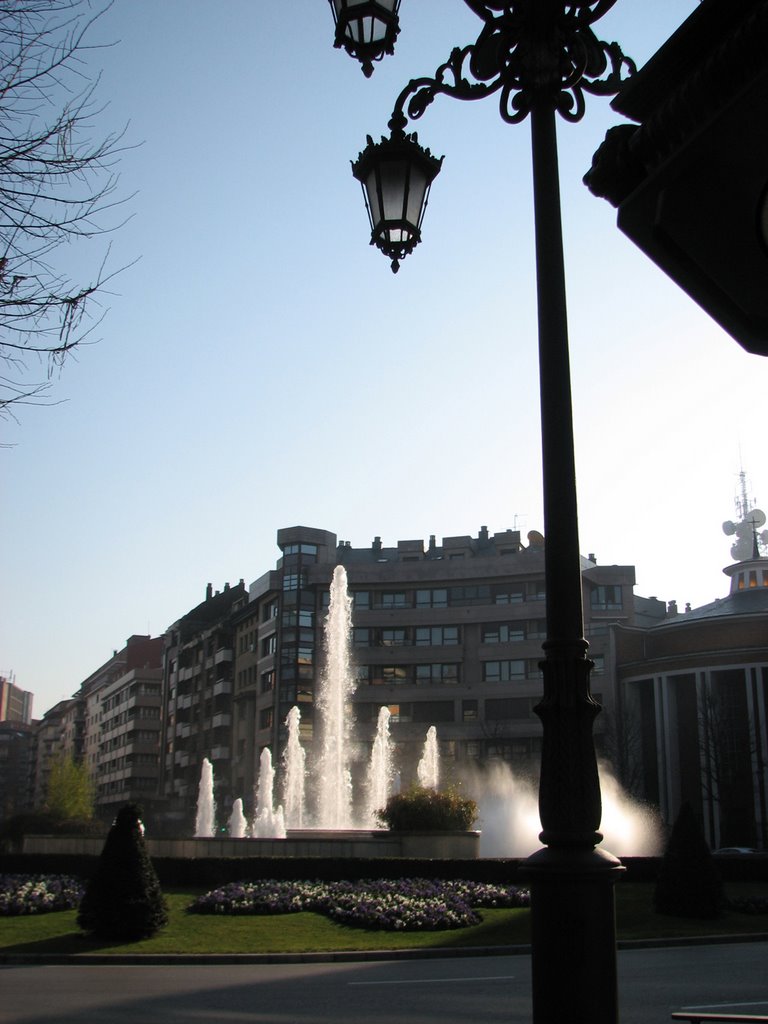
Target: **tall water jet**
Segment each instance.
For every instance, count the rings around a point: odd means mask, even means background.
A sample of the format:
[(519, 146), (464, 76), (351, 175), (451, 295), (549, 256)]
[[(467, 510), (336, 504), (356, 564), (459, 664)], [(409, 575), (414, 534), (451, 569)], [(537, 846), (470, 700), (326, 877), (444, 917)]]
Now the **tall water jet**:
[(427, 732), (421, 759), (417, 767), (417, 774), (419, 785), (425, 788), (437, 789), (439, 784), (439, 756), (437, 740), (437, 732), (435, 726), (430, 726)]
[(290, 709), (286, 719), (288, 737), (282, 760), (283, 772), (283, 803), (286, 828), (299, 829), (304, 828), (304, 811), (306, 771), (305, 766), (305, 754), (300, 742), (300, 724), (301, 714), (299, 708), (295, 706)]
[(334, 571), (330, 592), (330, 602), (325, 627), (326, 653), (326, 666), (321, 678), (317, 699), (321, 725), (320, 759), (317, 768), (317, 787), (316, 826), (325, 829), (347, 829), (352, 827), (352, 787), (350, 763), (350, 699), (356, 687), (350, 664), (350, 642), (352, 623), (352, 600), (347, 591), (347, 575), (343, 566), (337, 566)]
[(251, 829), (251, 835), (255, 838), (285, 838), (285, 824), (282, 806), (275, 809), (273, 805), (274, 795), (274, 781), (275, 773), (272, 762), (270, 749), (265, 747), (262, 751), (260, 758), (260, 766), (256, 797), (256, 810)]
[(208, 758), (203, 758), (198, 793), (195, 829), (195, 837), (206, 838), (215, 836), (215, 814), (214, 791), (213, 768), (212, 764)]
[(231, 838), (245, 838), (247, 829), (247, 820), (243, 811), (243, 802), (241, 798), (237, 798), (234, 802), (231, 814), (228, 823), (228, 833)]
[(391, 713), (387, 707), (381, 706), (378, 714), (376, 735), (372, 747), (368, 780), (366, 812), (366, 823), (369, 828), (382, 827), (375, 813), (384, 808), (391, 792), (393, 777), (393, 753), (389, 727)]

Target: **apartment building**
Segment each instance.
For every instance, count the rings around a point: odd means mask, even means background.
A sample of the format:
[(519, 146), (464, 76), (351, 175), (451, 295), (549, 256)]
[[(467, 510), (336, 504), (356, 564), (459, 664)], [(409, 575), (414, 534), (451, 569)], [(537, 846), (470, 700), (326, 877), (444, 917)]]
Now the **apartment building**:
[(31, 724), (18, 721), (0, 720), (0, 821), (21, 813), (30, 812), (33, 808), (32, 790), (34, 775), (34, 730)]
[[(492, 534), (484, 527), (474, 536), (445, 537), (442, 541), (402, 540), (388, 547), (377, 537), (368, 548), (354, 548), (328, 531), (304, 527), (279, 529), (276, 542), (281, 553), (275, 567), (256, 580), (231, 620), (235, 652), (230, 792), (250, 803), (261, 749), (268, 746), (278, 767), (286, 741), (286, 717), (293, 706), (300, 708), (302, 737), (311, 764), (315, 701), (325, 658), (323, 631), (331, 579), (336, 565), (344, 565), (353, 602), (353, 659), (355, 676), (353, 746), (360, 767), (367, 763), (380, 706), (389, 708), (391, 732), (405, 784), (412, 778), (430, 724), (437, 728), (443, 765), (503, 760), (526, 772), (537, 771), (542, 728), (533, 710), (542, 694), (540, 663), (545, 635), (544, 538), (531, 532), (525, 544), (514, 529)], [(611, 652), (611, 625), (660, 620), (665, 611), (664, 603), (651, 598), (637, 604), (633, 596), (634, 570), (632, 566), (600, 566), (592, 555), (583, 561), (585, 628), (594, 665), (593, 692), (609, 712), (596, 723), (597, 744), (614, 711), (615, 689)]]
[(92, 759), (91, 775), (95, 783), (95, 806), (97, 815), (108, 820), (126, 802), (140, 802), (149, 816), (160, 812), (161, 739), (164, 638), (135, 635), (128, 639), (125, 647), (83, 685), (85, 716), (89, 724), (86, 734)]
[(31, 724), (32, 718), (33, 694), (16, 686), (12, 679), (0, 675), (0, 722), (13, 722)]
[(165, 803), (165, 816), (167, 823), (189, 832), (193, 822), (202, 762), (205, 757), (213, 762), (217, 801), (221, 807), (231, 800), (230, 791), (232, 724), (232, 686), (234, 655), (233, 611), (248, 601), (244, 583), (241, 579), (237, 586), (225, 585), (223, 591), (214, 592), (211, 583), (207, 586), (205, 600), (174, 623), (166, 633), (163, 664), (164, 752), (162, 760), (160, 789)]

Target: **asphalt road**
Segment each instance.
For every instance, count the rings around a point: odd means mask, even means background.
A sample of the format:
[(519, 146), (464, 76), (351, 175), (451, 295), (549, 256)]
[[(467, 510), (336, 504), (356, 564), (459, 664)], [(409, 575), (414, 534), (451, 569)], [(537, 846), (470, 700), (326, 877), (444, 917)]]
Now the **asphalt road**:
[[(530, 958), (523, 955), (352, 963), (185, 965), (33, 965), (0, 967), (0, 1023), (7, 1024), (241, 1024), (439, 1024), (522, 1024), (530, 1021)], [(670, 1011), (686, 1006), (740, 1008), (744, 1012), (768, 1012), (768, 942), (621, 951), (619, 955), (621, 1024), (658, 1024), (669, 1019)]]

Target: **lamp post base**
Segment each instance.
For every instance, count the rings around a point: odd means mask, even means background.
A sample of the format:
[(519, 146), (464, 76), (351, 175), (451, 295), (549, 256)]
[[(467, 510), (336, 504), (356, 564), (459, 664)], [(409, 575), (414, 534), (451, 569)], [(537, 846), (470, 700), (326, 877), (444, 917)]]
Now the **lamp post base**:
[(533, 1021), (537, 1024), (552, 1024), (557, 1021), (568, 1021), (574, 1024), (617, 1024), (619, 1017), (617, 984), (614, 886), (624, 869), (619, 860), (608, 852), (599, 849), (545, 847), (529, 857), (521, 872), (531, 887)]

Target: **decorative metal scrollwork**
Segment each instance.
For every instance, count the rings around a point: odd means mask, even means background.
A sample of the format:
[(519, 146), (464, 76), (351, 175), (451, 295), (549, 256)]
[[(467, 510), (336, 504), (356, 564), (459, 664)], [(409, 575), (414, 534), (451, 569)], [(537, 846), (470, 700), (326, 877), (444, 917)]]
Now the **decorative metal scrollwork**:
[(475, 43), (452, 51), (448, 60), (439, 67), (432, 78), (417, 78), (408, 83), (396, 102), (391, 124), (405, 125), (405, 118), (418, 119), (437, 95), (442, 94), (465, 100), (483, 98), (498, 92), (501, 117), (509, 124), (524, 121), (536, 102), (544, 102), (553, 107), (566, 121), (577, 122), (585, 113), (585, 93), (613, 96), (636, 67), (615, 42), (607, 43), (598, 39), (590, 27), (614, 5), (617, 0), (575, 0), (559, 4), (546, 0), (464, 0), (467, 6), (482, 19), (484, 25)]

